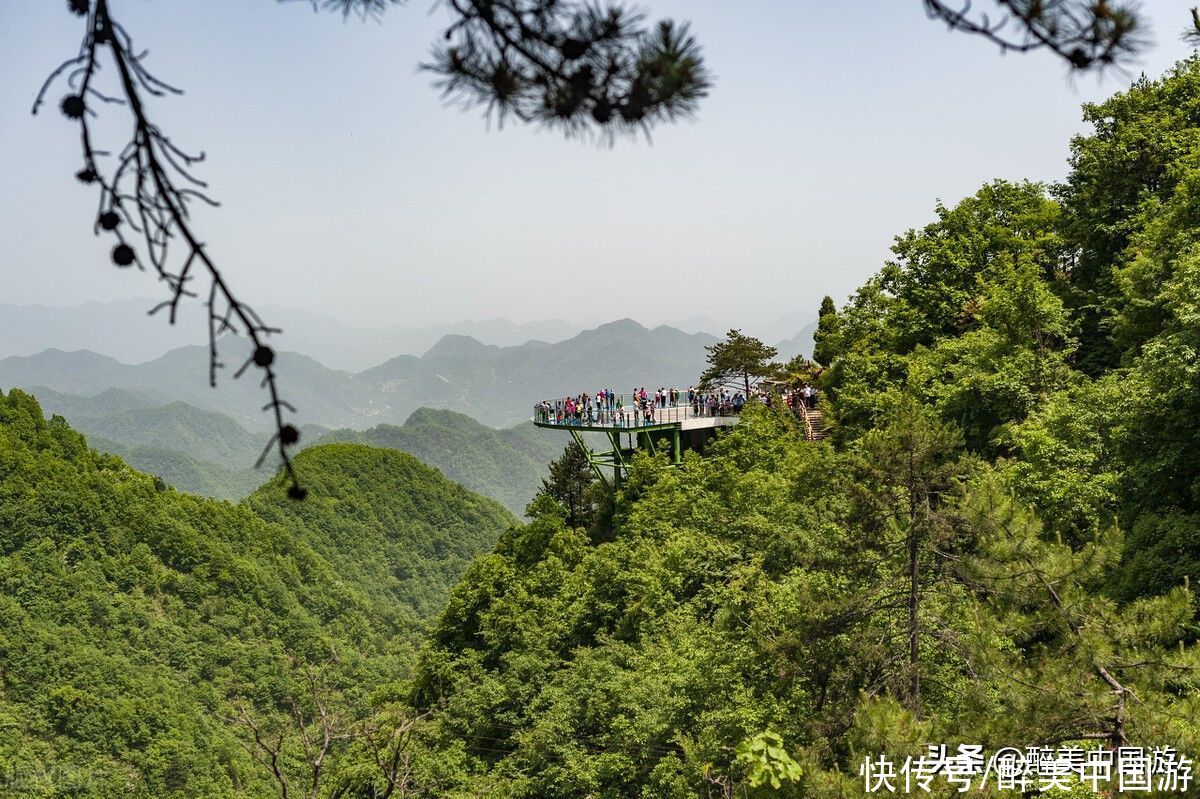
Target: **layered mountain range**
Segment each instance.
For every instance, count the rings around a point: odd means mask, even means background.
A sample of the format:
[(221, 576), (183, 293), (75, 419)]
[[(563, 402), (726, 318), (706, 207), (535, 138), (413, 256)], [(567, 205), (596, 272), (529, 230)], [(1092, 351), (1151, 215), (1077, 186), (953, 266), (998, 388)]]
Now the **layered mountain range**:
[[(283, 396), (298, 409), (300, 422), (328, 427), (361, 429), (383, 423), (400, 424), (419, 406), (461, 411), (492, 427), (510, 426), (529, 418), (531, 405), (539, 399), (607, 388), (628, 392), (636, 386), (686, 386), (696, 381), (705, 364), (705, 349), (717, 339), (709, 334), (687, 334), (664, 325), (650, 330), (628, 318), (597, 327), (556, 343), (533, 340), (517, 346), (486, 345), (466, 335), (446, 335), (422, 356), (401, 355), (358, 373), (330, 369), (311, 357), (282, 351), (277, 360)], [(250, 430), (269, 430), (270, 418), (259, 411), (264, 399), (254, 375), (232, 379), (248, 353), (243, 342), (236, 339), (221, 342), (224, 367), (218, 371), (218, 390), (210, 387), (207, 347), (183, 346), (150, 361), (131, 365), (87, 350), (68, 352), (52, 348), (31, 356), (13, 356), (0, 360), (0, 386), (48, 389), (73, 395), (94, 396), (111, 389), (150, 394), (227, 414)]]
[[(519, 516), (537, 489), (549, 462), (566, 442), (527, 423), (532, 405), (536, 400), (607, 388), (627, 393), (636, 387), (685, 386), (695, 383), (705, 366), (705, 347), (717, 340), (707, 333), (688, 333), (664, 325), (651, 330), (627, 318), (581, 332), (560, 342), (534, 340), (515, 346), (498, 346), (461, 334), (444, 335), (422, 356), (400, 355), (357, 373), (328, 368), (315, 358), (287, 351), (277, 355), (283, 396), (297, 408), (303, 446), (330, 441), (361, 443), (404, 451), (443, 471), (447, 477), (498, 501)], [(87, 350), (51, 350), (0, 359), (0, 387), (26, 389), (38, 397), (47, 414), (61, 414), (99, 450), (116, 455), (184, 491), (233, 501), (245, 497), (269, 477), (273, 461), (262, 470), (253, 467), (272, 434), (269, 415), (259, 412), (265, 398), (252, 373), (233, 379), (246, 357), (246, 344), (236, 338), (221, 341), (223, 367), (218, 370), (218, 389), (208, 385), (208, 348), (188, 345), (135, 365)], [(811, 342), (811, 330), (805, 328), (790, 342), (780, 342), (781, 358)]]

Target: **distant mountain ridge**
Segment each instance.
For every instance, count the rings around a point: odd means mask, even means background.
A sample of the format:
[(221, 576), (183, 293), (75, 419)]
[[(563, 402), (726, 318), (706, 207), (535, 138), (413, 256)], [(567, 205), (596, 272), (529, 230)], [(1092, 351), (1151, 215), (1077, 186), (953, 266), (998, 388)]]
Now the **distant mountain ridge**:
[[(311, 357), (291, 352), (279, 352), (277, 362), (283, 396), (298, 408), (300, 421), (332, 428), (361, 429), (379, 424), (399, 424), (420, 406), (462, 412), (491, 427), (508, 427), (529, 418), (534, 401), (607, 388), (629, 393), (634, 387), (685, 386), (695, 383), (705, 366), (705, 347), (718, 339), (704, 333), (690, 334), (662, 325), (651, 330), (630, 319), (623, 319), (581, 332), (567, 340), (550, 343), (536, 339), (517, 346), (486, 345), (473, 338), (456, 334), (442, 337), (424, 356), (401, 355), (358, 373), (328, 369)], [(226, 414), (251, 431), (268, 430), (270, 418), (258, 412), (264, 400), (257, 381), (252, 374), (235, 381), (231, 376), (248, 355), (243, 341), (226, 341), (217, 391), (208, 386), (208, 350), (200, 346), (181, 347), (145, 363), (128, 364), (86, 350), (73, 352), (50, 349), (31, 356), (14, 356), (0, 360), (0, 387), (46, 387), (61, 393), (92, 395), (114, 388), (137, 393), (151, 392), (201, 408)]]
[[(270, 432), (250, 432), (226, 414), (199, 409), (180, 401), (114, 388), (90, 398), (67, 394), (39, 386), (32, 391), (48, 417), (57, 413), (87, 437), (90, 447), (119, 456), (137, 469), (161, 477), (166, 483), (189, 493), (229, 500), (241, 500), (273, 476), (274, 459), (256, 470), (253, 464), (269, 440)], [(312, 424), (301, 427), (303, 449), (325, 443), (353, 443), (403, 451), (440, 470), (448, 478), (504, 505), (510, 511), (519, 516), (536, 492), (551, 460), (560, 453), (565, 441), (528, 423), (497, 431), (463, 414), (421, 407), (400, 425), (382, 424), (364, 431), (345, 428), (332, 431)]]
[[(145, 297), (104, 303), (92, 302), (74, 306), (26, 305), (0, 302), (0, 357), (36, 355), (49, 347), (69, 352), (84, 349), (127, 363), (140, 363), (158, 358), (176, 348), (207, 344), (203, 306), (188, 303), (180, 307), (177, 323), (171, 326), (162, 317), (147, 317), (147, 311), (159, 302)], [(280, 349), (307, 355), (333, 370), (359, 371), (398, 354), (422, 354), (447, 334), (459, 333), (499, 346), (513, 346), (532, 339), (559, 341), (578, 333), (583, 327), (558, 319), (519, 322), (498, 318), (421, 326), (389, 325), (375, 326), (348, 324), (326, 314), (288, 307), (267, 305), (258, 309), (270, 324), (283, 330), (278, 339)]]
[(814, 335), (817, 329), (817, 322), (814, 321), (805, 326), (793, 337), (780, 341), (774, 345), (778, 351), (778, 358), (784, 362), (798, 355), (807, 358), (811, 358), (815, 344)]
[[(148, 298), (135, 298), (111, 302), (90, 302), (72, 306), (0, 303), (0, 358), (36, 355), (49, 348), (68, 352), (86, 350), (130, 365), (151, 361), (179, 348), (207, 345), (203, 306), (194, 303), (181, 306), (176, 324), (170, 325), (162, 317), (146, 315), (159, 301)], [(536, 342), (557, 343), (573, 337), (589, 326), (556, 318), (522, 322), (499, 318), (427, 325), (370, 325), (345, 322), (325, 313), (277, 305), (264, 305), (258, 309), (270, 324), (282, 330), (275, 343), (278, 349), (304, 355), (335, 371), (360, 372), (400, 355), (422, 356), (447, 336), (466, 336), (489, 346), (510, 347)], [(814, 320), (814, 311), (796, 310), (775, 319), (753, 319), (744, 324), (722, 322), (702, 313), (665, 323), (686, 333), (723, 334), (732, 325), (769, 343), (792, 340)]]

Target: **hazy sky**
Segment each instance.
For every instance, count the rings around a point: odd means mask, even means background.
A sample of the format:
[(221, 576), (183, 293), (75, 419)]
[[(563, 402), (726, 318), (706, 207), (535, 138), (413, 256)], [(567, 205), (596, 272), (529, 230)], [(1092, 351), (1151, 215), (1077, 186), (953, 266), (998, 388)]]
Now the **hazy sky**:
[[(650, 323), (705, 314), (725, 325), (812, 309), (826, 292), (841, 300), (880, 265), (895, 233), (929, 221), (937, 197), (952, 203), (993, 177), (1053, 180), (1064, 176), (1069, 136), (1082, 130), (1079, 106), (1128, 85), (1131, 74), (1071, 78), (1050, 54), (1003, 56), (983, 41), (927, 21), (918, 0), (807, 1), (658, 0), (642, 3), (652, 14), (690, 20), (717, 81), (695, 121), (658, 128), (653, 141), (619, 141), (612, 149), (521, 126), (489, 127), (478, 109), (447, 108), (417, 66), (444, 25), (446, 12), (420, 0), (389, 12), (381, 24), (344, 23), (303, 3), (260, 0), (109, 0), (161, 77), (187, 89), (185, 97), (153, 101), (150, 113), (179, 144), (208, 152), (202, 171), (224, 207), (196, 213), (196, 228), (245, 300), (319, 310), (351, 322), (421, 324), (500, 316), (520, 321), (554, 317), (590, 322), (629, 316)], [(108, 261), (109, 242), (90, 235), (96, 195), (71, 177), (80, 166), (77, 132), (56, 110), (30, 118), (29, 103), (47, 71), (76, 48), (81, 25), (58, 0), (0, 0), (0, 301), (61, 305), (156, 294), (151, 275), (114, 269)], [(1188, 2), (1144, 2), (1155, 42), (1135, 69), (1156, 75), (1187, 52), (1177, 35), (1188, 19)]]

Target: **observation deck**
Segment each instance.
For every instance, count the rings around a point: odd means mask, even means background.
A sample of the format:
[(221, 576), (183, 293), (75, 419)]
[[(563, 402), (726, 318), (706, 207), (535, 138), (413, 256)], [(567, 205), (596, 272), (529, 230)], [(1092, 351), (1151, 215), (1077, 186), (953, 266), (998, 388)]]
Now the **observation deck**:
[(556, 408), (555, 403), (562, 400), (540, 402), (534, 405), (531, 421), (537, 426), (545, 428), (600, 432), (637, 432), (652, 429), (671, 429), (692, 430), (728, 426), (738, 423), (740, 406), (735, 407), (732, 403), (719, 404), (714, 407), (692, 405), (685, 403), (669, 404), (662, 406), (653, 405), (645, 410), (637, 409), (631, 397), (621, 394), (611, 407), (599, 408), (595, 405), (590, 412), (586, 410), (574, 415), (568, 415), (564, 408)]
[[(650, 399), (646, 406), (639, 406), (631, 395), (615, 395), (612, 402), (596, 402), (594, 396), (590, 406), (568, 412), (567, 400), (561, 399), (534, 403), (531, 421), (538, 427), (569, 432), (576, 443), (584, 452), (593, 471), (605, 484), (618, 485), (627, 473), (634, 451), (641, 450), (653, 455), (665, 451), (672, 464), (679, 465), (685, 451), (702, 452), (720, 429), (737, 424), (742, 404), (727, 400), (690, 404), (685, 397), (674, 403), (659, 404)], [(584, 438), (584, 434), (603, 434), (607, 439), (607, 446), (594, 450)]]

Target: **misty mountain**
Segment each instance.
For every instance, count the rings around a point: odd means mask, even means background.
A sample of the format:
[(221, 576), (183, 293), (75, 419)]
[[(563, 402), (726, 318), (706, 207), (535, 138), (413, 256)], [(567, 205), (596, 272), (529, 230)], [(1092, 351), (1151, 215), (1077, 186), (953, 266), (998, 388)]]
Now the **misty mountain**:
[(421, 355), (447, 335), (465, 335), (496, 346), (515, 346), (531, 340), (561, 341), (580, 332), (580, 326), (556, 319), (518, 323), (507, 319), (469, 320), (454, 323), (425, 326), (392, 326), (370, 327), (349, 325), (324, 314), (294, 309), (268, 307), (264, 312), (273, 320), (278, 319), (284, 333), (276, 339), (279, 349), (303, 353), (332, 368), (358, 372), (399, 354)]
[(698, 314), (683, 319), (667, 321), (668, 325), (688, 333), (706, 333), (714, 335), (723, 334), (725, 330), (721, 323), (706, 315)]
[[(160, 301), (144, 298), (104, 303), (94, 302), (68, 307), (33, 305), (0, 304), (0, 357), (33, 355), (49, 348), (67, 351), (86, 350), (127, 363), (139, 363), (159, 358), (175, 348), (207, 344), (204, 308), (196, 303), (181, 304), (176, 325), (169, 325), (164, 315), (150, 316), (146, 313)], [(560, 341), (578, 333), (582, 327), (557, 319), (519, 323), (500, 318), (425, 326), (367, 326), (347, 324), (328, 315), (306, 310), (268, 305), (259, 309), (265, 320), (284, 331), (273, 342), (278, 349), (305, 354), (331, 369), (359, 371), (399, 354), (422, 354), (448, 333), (466, 335), (491, 344), (513, 346), (531, 340)]]
[(800, 330), (794, 337), (780, 341), (774, 345), (778, 351), (778, 360), (787, 361), (796, 356), (801, 355), (806, 358), (811, 358), (814, 346), (814, 335), (817, 329), (817, 322), (813, 321)]
[[(717, 339), (709, 334), (689, 334), (663, 325), (652, 330), (627, 319), (599, 326), (561, 342), (530, 341), (518, 346), (500, 347), (459, 335), (444, 336), (422, 356), (401, 355), (357, 374), (329, 369), (311, 357), (281, 351), (277, 359), (282, 396), (297, 407), (299, 421), (331, 428), (362, 429), (383, 423), (400, 424), (417, 408), (430, 407), (458, 411), (492, 427), (507, 427), (529, 419), (534, 401), (608, 387), (626, 394), (636, 386), (687, 386), (696, 382), (705, 365), (705, 347)], [(208, 385), (208, 350), (200, 346), (181, 347), (151, 361), (132, 365), (88, 351), (67, 352), (51, 349), (32, 356), (14, 356), (0, 360), (0, 386), (31, 388), (43, 386), (58, 392), (91, 396), (114, 388), (140, 395), (152, 394), (230, 416), (249, 431), (268, 431), (272, 419), (260, 410), (265, 401), (253, 368), (236, 381), (232, 376), (248, 355), (243, 341), (223, 341), (225, 368), (219, 371), (217, 390)]]
[(461, 411), (490, 426), (508, 426), (529, 418), (534, 401), (609, 388), (627, 394), (636, 387), (687, 386), (696, 382), (706, 363), (705, 347), (718, 339), (708, 334), (688, 334), (664, 325), (650, 330), (627, 318), (585, 331), (568, 340), (552, 344), (536, 341), (516, 347), (494, 347), (463, 336), (446, 336), (421, 358), (399, 357), (358, 375), (364, 380), (376, 384), (393, 408), (433, 407)]
[[(252, 466), (270, 438), (267, 432), (251, 433), (226, 414), (208, 411), (152, 393), (142, 393), (113, 388), (91, 397), (67, 394), (41, 386), (30, 388), (47, 417), (60, 414), (77, 430), (85, 434), (91, 447), (120, 457), (137, 469), (160, 477), (168, 484), (189, 493), (234, 501), (248, 495), (273, 475), (273, 461), (259, 470)], [(328, 429), (309, 425), (302, 429), (302, 440), (313, 441), (325, 434)]]
[[(154, 360), (130, 365), (86, 350), (72, 352), (50, 349), (33, 356), (16, 356), (0, 360), (0, 386), (34, 389), (40, 385), (64, 393), (92, 396), (113, 387), (137, 394), (156, 394), (206, 410), (225, 413), (250, 430), (268, 430), (272, 419), (260, 410), (265, 400), (256, 375), (250, 372), (235, 380), (233, 374), (249, 356), (243, 340), (223, 341), (224, 368), (218, 371), (218, 388), (211, 388), (208, 377), (208, 349), (199, 345), (178, 348)], [(351, 426), (371, 417), (372, 402), (378, 400), (378, 391), (356, 379), (352, 373), (330, 370), (313, 359), (285, 351), (276, 357), (287, 399), (301, 411), (301, 421), (332, 427)]]
[[(85, 434), (91, 447), (118, 456), (142, 471), (159, 476), (168, 484), (188, 493), (235, 501), (248, 495), (273, 476), (275, 462), (273, 457), (260, 469), (253, 465), (270, 438), (269, 432), (249, 432), (228, 415), (121, 389), (111, 389), (92, 397), (70, 395), (44, 387), (32, 389), (47, 417), (57, 414), (65, 417), (72, 427)], [(538, 488), (550, 461), (560, 453), (567, 440), (526, 423), (497, 431), (457, 412), (420, 408), (399, 425), (384, 424), (362, 431), (345, 428), (333, 431), (311, 425), (302, 427), (302, 447), (328, 443), (356, 443), (404, 451), (441, 470), (448, 478), (497, 501), (519, 516)]]
[(748, 325), (744, 332), (757, 337), (766, 342), (791, 341), (801, 336), (811, 325), (815, 331), (816, 308), (807, 309), (794, 311), (783, 315), (774, 321), (753, 325)]

